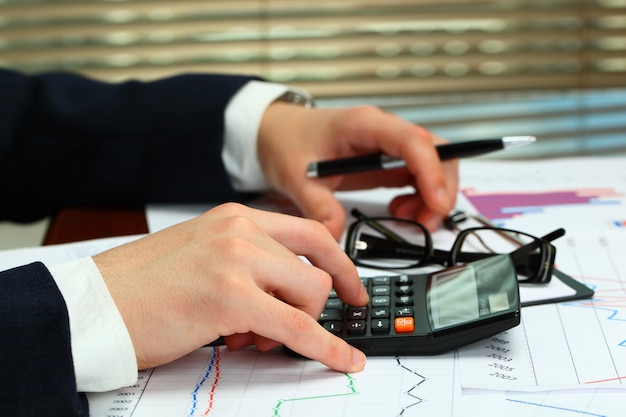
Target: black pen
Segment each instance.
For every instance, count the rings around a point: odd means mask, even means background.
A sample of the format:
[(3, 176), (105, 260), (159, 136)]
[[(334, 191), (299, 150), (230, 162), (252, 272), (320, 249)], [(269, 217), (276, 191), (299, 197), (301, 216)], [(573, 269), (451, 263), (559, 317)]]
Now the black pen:
[[(380, 169), (391, 169), (405, 167), (405, 161), (400, 158), (392, 157), (382, 154), (371, 154), (362, 156), (333, 160), (313, 162), (308, 165), (306, 175), (311, 178), (318, 177), (324, 177), (334, 175), (355, 173)], [(508, 136), (496, 139), (486, 139), (463, 142), (451, 143), (439, 145), (436, 148), (440, 159), (443, 160), (476, 156), (499, 150), (527, 145), (536, 141), (535, 136)]]

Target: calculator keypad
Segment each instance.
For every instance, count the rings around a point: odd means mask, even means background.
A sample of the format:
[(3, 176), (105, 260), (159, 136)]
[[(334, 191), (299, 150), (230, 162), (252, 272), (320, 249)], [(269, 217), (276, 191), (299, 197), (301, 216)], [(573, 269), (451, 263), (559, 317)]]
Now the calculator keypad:
[[(320, 324), (329, 331), (341, 338), (367, 355), (377, 356), (402, 355), (427, 355), (447, 352), (494, 335), (518, 325), (521, 317), (518, 282), (513, 265), (508, 257), (504, 256), (497, 259), (491, 258), (475, 261), (467, 266), (456, 266), (428, 273), (418, 273), (407, 275), (390, 275), (362, 278), (362, 282), (367, 289), (370, 299), (368, 306), (357, 308), (345, 305), (333, 291), (327, 301), (326, 306), (319, 319)], [(510, 302), (510, 308), (497, 310), (486, 316), (477, 316), (473, 309), (480, 313), (480, 300), (494, 295), (501, 296), (503, 291)], [(466, 284), (470, 278), (474, 279), (475, 287)], [(460, 279), (460, 285), (451, 284), (454, 279)], [(494, 259), (498, 267), (497, 271), (492, 270)], [(471, 313), (459, 316), (466, 310)], [(443, 281), (445, 288), (439, 288)], [(459, 304), (463, 307), (459, 313)]]
[(415, 331), (414, 306), (418, 301), (414, 299), (415, 293), (413, 286), (413, 277), (406, 275), (398, 276), (381, 276), (361, 279), (370, 296), (370, 301), (367, 307), (353, 307), (343, 304), (334, 291), (330, 295), (319, 321), (327, 330), (339, 336), (346, 337), (354, 337), (371, 335), (411, 334)]

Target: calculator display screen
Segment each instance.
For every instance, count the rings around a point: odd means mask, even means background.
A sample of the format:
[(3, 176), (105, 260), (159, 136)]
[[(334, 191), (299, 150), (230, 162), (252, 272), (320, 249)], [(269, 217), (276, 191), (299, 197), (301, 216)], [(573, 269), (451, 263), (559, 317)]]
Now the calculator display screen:
[(477, 289), (473, 268), (464, 268), (464, 269), (433, 275), (431, 280), (428, 294), (433, 330), (437, 330), (443, 328), (478, 319), (480, 315), (479, 316)]
[(491, 269), (483, 268), (479, 270), (471, 264), (457, 268), (445, 270), (430, 275), (427, 292), (427, 301), (432, 329), (434, 331), (479, 320), (487, 316), (492, 316), (511, 310), (512, 304), (516, 299), (516, 293), (513, 286), (517, 284), (516, 277), (503, 275), (500, 271), (497, 259), (492, 259)]

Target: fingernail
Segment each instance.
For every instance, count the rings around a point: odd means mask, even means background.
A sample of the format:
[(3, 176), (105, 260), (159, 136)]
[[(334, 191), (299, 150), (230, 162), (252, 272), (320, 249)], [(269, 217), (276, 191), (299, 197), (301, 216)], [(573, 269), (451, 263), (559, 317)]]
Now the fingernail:
[(365, 286), (361, 285), (360, 293), (360, 297), (363, 302), (366, 303), (369, 301), (369, 295), (367, 289), (366, 290)]
[(366, 356), (361, 351), (357, 349), (353, 349), (353, 358), (352, 358), (355, 371), (359, 371), (363, 369), (365, 365), (366, 360)]

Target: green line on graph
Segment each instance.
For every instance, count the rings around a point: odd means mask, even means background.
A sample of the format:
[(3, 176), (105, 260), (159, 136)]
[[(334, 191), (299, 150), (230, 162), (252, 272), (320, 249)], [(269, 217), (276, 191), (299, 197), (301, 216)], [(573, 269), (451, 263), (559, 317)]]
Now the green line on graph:
[(305, 397), (294, 398), (284, 399), (279, 399), (275, 407), (273, 407), (273, 417), (280, 417), (280, 409), (283, 404), (290, 402), (311, 400), (344, 396), (358, 395), (358, 391), (357, 391), (354, 383), (355, 379), (350, 375), (348, 373), (344, 373), (348, 380), (348, 392), (344, 393), (341, 393), (325, 395)]

